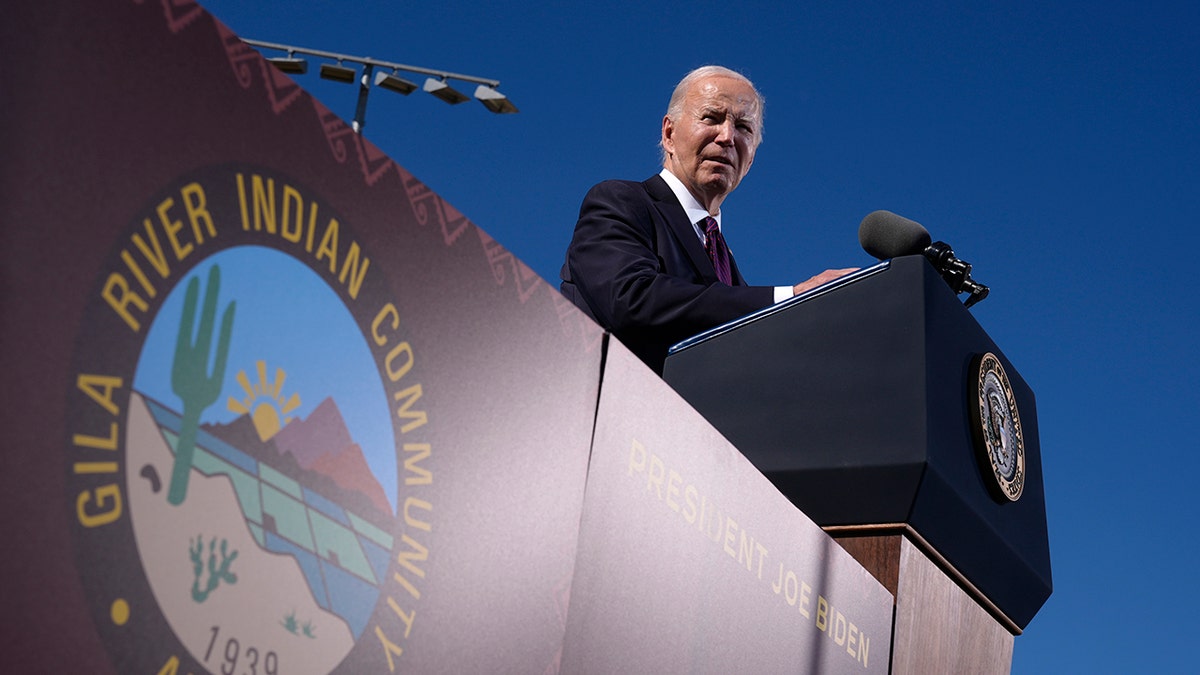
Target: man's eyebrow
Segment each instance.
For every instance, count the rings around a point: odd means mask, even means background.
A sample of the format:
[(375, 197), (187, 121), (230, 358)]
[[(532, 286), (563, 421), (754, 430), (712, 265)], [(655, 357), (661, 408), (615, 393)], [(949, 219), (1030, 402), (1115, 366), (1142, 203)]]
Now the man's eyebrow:
[(749, 122), (757, 126), (759, 117), (757, 111), (746, 113), (742, 113), (738, 112), (731, 106), (716, 104), (705, 104), (700, 106), (697, 110), (698, 116), (703, 117), (711, 114), (715, 115), (731, 117), (736, 121), (741, 122)]

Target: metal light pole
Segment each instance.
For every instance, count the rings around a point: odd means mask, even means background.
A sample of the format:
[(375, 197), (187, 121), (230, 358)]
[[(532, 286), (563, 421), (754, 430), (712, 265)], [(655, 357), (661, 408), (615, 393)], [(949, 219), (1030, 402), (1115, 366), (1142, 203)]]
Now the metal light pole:
[(452, 105), (471, 100), (468, 96), (452, 88), (446, 80), (457, 80), (477, 84), (474, 97), (493, 113), (508, 114), (519, 112), (515, 105), (496, 89), (501, 83), (497, 80), (439, 70), (320, 50), (249, 39), (243, 39), (246, 44), (259, 48), (287, 52), (287, 57), (270, 57), (266, 59), (286, 73), (301, 74), (307, 72), (307, 63), (304, 59), (296, 58), (294, 54), (303, 54), (336, 61), (337, 65), (326, 63), (321, 65), (321, 77), (346, 82), (354, 82), (354, 70), (343, 66), (344, 61), (362, 65), (363, 69), (358, 79), (359, 87), (355, 113), (352, 123), (353, 130), (361, 135), (365, 122), (367, 101), (372, 85), (382, 87), (407, 96), (419, 86), (398, 76), (399, 71), (428, 75), (423, 90)]

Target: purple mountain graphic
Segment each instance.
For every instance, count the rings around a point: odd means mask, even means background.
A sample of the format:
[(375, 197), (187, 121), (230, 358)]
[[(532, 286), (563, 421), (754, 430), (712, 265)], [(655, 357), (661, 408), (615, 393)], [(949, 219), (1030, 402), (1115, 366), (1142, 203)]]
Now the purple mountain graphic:
[(339, 487), (361, 493), (383, 514), (393, 514), (385, 492), (367, 463), (359, 445), (354, 442), (334, 400), (330, 397), (323, 400), (307, 419), (298, 419), (289, 423), (271, 439), (280, 454), (290, 454), (303, 469), (327, 476)]

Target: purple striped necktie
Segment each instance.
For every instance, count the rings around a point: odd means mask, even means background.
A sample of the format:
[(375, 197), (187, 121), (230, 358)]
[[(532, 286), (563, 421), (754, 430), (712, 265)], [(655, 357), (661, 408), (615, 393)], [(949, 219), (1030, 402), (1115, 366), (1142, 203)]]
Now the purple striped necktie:
[(722, 283), (732, 286), (731, 261), (729, 250), (715, 219), (710, 216), (704, 219), (706, 239), (705, 250), (712, 262), (718, 278)]

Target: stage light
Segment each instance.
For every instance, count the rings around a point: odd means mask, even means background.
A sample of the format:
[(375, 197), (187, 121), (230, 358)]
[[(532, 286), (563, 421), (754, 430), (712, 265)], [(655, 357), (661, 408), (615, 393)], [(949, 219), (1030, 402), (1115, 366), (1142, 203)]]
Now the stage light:
[(518, 109), (507, 97), (493, 88), (485, 85), (479, 85), (474, 94), (475, 98), (479, 100), (483, 105), (493, 113), (504, 114), (517, 113)]
[(356, 69), (350, 68), (343, 66), (339, 63), (337, 64), (323, 63), (320, 68), (320, 77), (331, 80), (348, 83), (354, 83), (357, 73)]
[(278, 57), (268, 58), (267, 61), (271, 63), (282, 72), (292, 74), (305, 74), (307, 71), (307, 60), (294, 57), (294, 54), (290, 53), (287, 57)]
[(443, 80), (430, 77), (425, 81), (423, 89), (429, 93), (451, 105), (459, 104), (469, 100), (468, 96), (452, 88)]
[(417, 89), (417, 84), (397, 76), (395, 72), (390, 73), (380, 72), (375, 75), (374, 82), (376, 86), (382, 87), (403, 95), (407, 95)]

